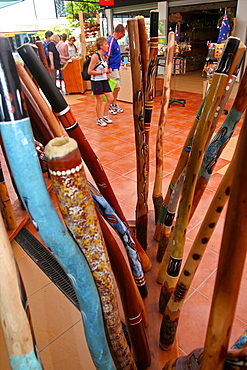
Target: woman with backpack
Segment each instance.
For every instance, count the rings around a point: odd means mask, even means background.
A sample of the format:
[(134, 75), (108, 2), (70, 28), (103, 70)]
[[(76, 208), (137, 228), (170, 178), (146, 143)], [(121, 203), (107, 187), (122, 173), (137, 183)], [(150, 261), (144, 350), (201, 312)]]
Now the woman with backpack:
[[(109, 79), (108, 74), (112, 71), (108, 67), (107, 59), (105, 55), (108, 50), (108, 43), (106, 37), (100, 37), (96, 39), (96, 44), (97, 52), (92, 55), (90, 63), (88, 69), (88, 74), (91, 75), (91, 80), (92, 90), (96, 98), (96, 104), (97, 124), (101, 126), (107, 126), (108, 123), (112, 123), (112, 120), (108, 118), (107, 114), (109, 110), (109, 107), (112, 103), (114, 99), (108, 80)], [(103, 97), (104, 93), (107, 99), (107, 100), (104, 106), (103, 113), (102, 115)]]

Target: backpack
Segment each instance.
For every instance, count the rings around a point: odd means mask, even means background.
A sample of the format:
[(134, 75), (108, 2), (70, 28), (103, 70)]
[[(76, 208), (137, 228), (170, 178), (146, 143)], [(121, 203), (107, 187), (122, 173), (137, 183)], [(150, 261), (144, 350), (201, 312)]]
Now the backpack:
[[(91, 75), (88, 74), (88, 68), (91, 61), (91, 57), (87, 56), (86, 55), (86, 59), (83, 64), (83, 68), (81, 73), (82, 75), (83, 80), (85, 81), (89, 81), (91, 79)], [(101, 59), (102, 59), (99, 53), (97, 52), (95, 53), (98, 55), (100, 62), (96, 64), (95, 69), (101, 64)]]
[(46, 43), (44, 40), (43, 43), (43, 45), (45, 53), (46, 58), (48, 61), (49, 57), (49, 54), (48, 45), (52, 42), (50, 41)]

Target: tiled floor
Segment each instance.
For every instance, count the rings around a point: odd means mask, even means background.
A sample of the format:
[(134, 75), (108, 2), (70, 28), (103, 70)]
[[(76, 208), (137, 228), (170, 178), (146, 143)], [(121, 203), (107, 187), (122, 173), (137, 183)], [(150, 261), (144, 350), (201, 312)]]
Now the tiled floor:
[[(17, 244), (13, 243), (14, 253), (24, 279), (29, 298), (34, 328), (41, 356), (46, 370), (89, 370), (94, 369), (90, 356), (84, 342), (84, 334), (79, 312), (63, 297), (61, 293), (25, 254)], [(89, 91), (82, 95), (69, 95), (65, 96), (85, 135), (101, 162), (127, 219), (134, 220), (136, 200), (135, 142), (132, 113), (132, 103), (118, 102), (125, 112), (112, 117), (114, 122), (106, 127), (100, 127), (96, 125), (95, 109), (95, 101)], [(206, 331), (215, 280), (225, 212), (223, 212), (194, 279), (182, 310), (178, 328), (177, 342), (179, 349), (179, 355), (187, 354), (194, 349), (204, 345)], [(156, 135), (161, 97), (157, 96), (154, 101), (154, 105), (150, 135), (150, 178), (149, 203), (148, 246), (147, 251), (153, 263), (153, 267), (146, 275), (149, 290), (149, 294), (145, 301), (149, 318), (149, 326), (147, 330), (152, 356), (151, 370), (160, 370), (165, 363), (165, 359), (173, 358), (175, 352), (165, 353), (158, 347), (159, 333), (159, 327), (162, 317), (158, 312), (158, 303), (160, 286), (155, 282), (158, 264), (155, 260), (157, 244), (153, 239), (154, 227), (155, 229), (152, 196), (155, 172), (155, 161)], [(163, 193), (164, 196), (181, 151), (182, 146), (202, 100), (202, 83), (204, 79), (197, 72), (195, 76), (197, 89), (192, 87), (192, 92), (188, 91), (188, 84), (180, 85), (178, 80), (176, 98), (186, 98), (186, 107), (174, 104), (169, 108), (167, 121), (165, 129), (164, 150)], [(201, 201), (188, 227), (185, 249), (185, 257), (189, 251), (209, 204), (233, 154), (240, 129), (240, 125), (236, 129), (232, 138), (222, 154)], [(230, 342), (230, 347), (246, 329), (247, 321), (247, 270), (245, 266)], [(4, 370), (8, 369), (5, 356), (0, 354), (0, 368)], [(222, 115), (218, 124), (219, 128), (226, 115)], [(11, 198), (15, 200), (15, 194), (10, 187)], [(229, 99), (226, 108), (230, 108), (233, 100)], [(192, 80), (193, 74), (187, 74), (188, 80)], [(29, 221), (28, 228), (35, 232)], [(93, 180), (87, 170), (89, 181)], [(5, 177), (9, 176), (5, 170)]]

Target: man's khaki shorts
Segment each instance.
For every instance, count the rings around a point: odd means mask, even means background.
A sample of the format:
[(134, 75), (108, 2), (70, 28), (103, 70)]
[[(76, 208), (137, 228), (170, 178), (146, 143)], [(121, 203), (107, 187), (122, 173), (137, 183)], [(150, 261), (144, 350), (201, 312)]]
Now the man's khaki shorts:
[(112, 71), (110, 75), (110, 79), (111, 78), (116, 81), (117, 81), (117, 83), (115, 87), (116, 88), (120, 88), (121, 84), (122, 86), (121, 79), (121, 78), (119, 70), (116, 69), (112, 70)]

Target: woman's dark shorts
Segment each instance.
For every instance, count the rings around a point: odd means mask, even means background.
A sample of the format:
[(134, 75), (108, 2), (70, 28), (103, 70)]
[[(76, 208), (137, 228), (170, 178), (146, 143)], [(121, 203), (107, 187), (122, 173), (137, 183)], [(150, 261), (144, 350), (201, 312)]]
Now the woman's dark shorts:
[(109, 92), (111, 92), (111, 89), (109, 85), (108, 80), (103, 80), (99, 81), (91, 81), (92, 90), (95, 95), (100, 95)]

